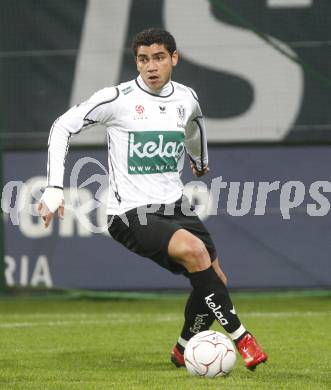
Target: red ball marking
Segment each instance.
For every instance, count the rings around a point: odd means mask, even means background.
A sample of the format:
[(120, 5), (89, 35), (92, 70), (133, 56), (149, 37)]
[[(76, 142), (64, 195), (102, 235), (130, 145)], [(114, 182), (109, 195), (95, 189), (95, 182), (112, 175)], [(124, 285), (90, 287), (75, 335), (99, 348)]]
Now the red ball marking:
[(135, 109), (137, 113), (141, 115), (142, 114), (143, 114), (145, 109), (144, 108), (142, 105), (136, 105)]

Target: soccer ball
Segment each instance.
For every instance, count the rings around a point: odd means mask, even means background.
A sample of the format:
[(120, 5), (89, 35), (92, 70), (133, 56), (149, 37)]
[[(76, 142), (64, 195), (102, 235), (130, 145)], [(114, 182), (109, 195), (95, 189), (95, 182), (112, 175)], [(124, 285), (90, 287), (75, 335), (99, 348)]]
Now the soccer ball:
[(195, 376), (216, 377), (228, 375), (234, 367), (236, 360), (236, 353), (232, 341), (225, 335), (219, 332), (208, 330), (199, 333), (192, 337), (188, 342), (185, 348), (184, 357), (186, 367), (189, 373)]

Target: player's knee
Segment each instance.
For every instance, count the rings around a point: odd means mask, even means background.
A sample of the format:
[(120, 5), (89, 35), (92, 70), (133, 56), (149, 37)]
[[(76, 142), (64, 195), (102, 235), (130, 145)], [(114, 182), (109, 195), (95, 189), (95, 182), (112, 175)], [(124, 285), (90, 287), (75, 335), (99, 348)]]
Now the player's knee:
[(187, 242), (182, 255), (182, 259), (189, 265), (190, 269), (194, 269), (196, 271), (202, 270), (207, 268), (211, 265), (209, 254), (204, 244), (201, 240), (198, 239)]

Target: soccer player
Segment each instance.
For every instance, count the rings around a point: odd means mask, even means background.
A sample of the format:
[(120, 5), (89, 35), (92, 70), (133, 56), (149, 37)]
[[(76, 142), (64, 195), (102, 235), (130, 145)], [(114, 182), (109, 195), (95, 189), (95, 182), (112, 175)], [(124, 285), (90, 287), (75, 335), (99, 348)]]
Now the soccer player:
[(186, 150), (189, 157), (193, 174), (201, 177), (209, 171), (205, 127), (197, 96), (192, 89), (171, 80), (172, 71), (178, 61), (178, 54), (173, 36), (163, 29), (150, 28), (136, 35), (132, 46), (139, 76), (135, 79), (116, 86), (103, 88), (86, 101), (70, 109), (56, 120), (51, 128), (48, 147), (47, 186), (38, 206), (39, 212), (47, 228), (56, 211), (63, 218), (63, 187), (64, 165), (70, 137), (84, 129), (97, 123), (105, 125), (107, 131), (110, 187), (107, 209), (109, 232), (113, 238), (134, 252), (151, 259), (163, 267), (174, 273), (184, 274), (189, 280), (193, 288), (185, 307), (185, 321), (179, 338), (171, 353), (171, 360), (177, 367), (184, 366), (183, 354), (187, 341), (198, 332), (209, 329), (215, 318), (234, 341), (248, 369), (253, 369), (259, 364), (266, 361), (267, 357), (252, 335), (244, 327), (235, 311), (226, 286), (226, 278), (219, 265), (216, 250), (210, 235), (182, 193), (183, 185), (180, 178)]

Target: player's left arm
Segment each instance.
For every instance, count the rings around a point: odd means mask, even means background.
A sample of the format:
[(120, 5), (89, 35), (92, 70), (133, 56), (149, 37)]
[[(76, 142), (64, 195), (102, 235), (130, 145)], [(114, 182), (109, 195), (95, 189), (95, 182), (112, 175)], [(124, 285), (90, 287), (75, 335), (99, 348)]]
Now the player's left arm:
[(206, 174), (209, 170), (208, 161), (208, 157), (207, 140), (204, 119), (198, 102), (195, 94), (192, 93), (194, 100), (194, 106), (193, 111), (191, 115), (185, 130), (185, 145), (188, 155), (190, 159), (191, 168), (194, 175), (200, 177)]

